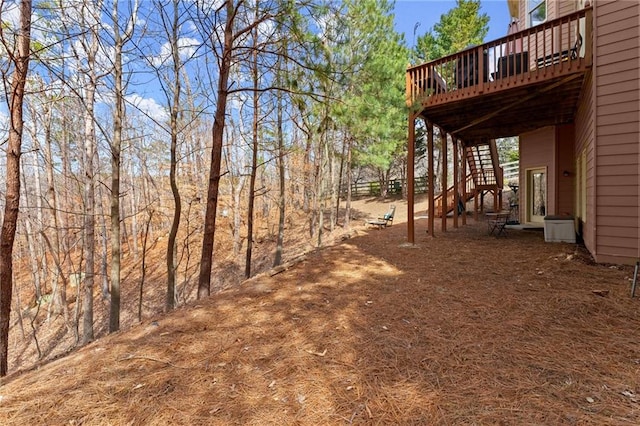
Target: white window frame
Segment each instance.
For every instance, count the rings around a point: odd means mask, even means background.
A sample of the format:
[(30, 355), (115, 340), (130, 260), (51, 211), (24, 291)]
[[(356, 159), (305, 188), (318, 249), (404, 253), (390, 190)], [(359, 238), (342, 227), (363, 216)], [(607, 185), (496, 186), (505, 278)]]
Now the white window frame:
[(535, 11), (544, 5), (545, 9), (545, 18), (539, 23), (535, 25), (538, 25), (541, 23), (546, 22), (548, 18), (548, 9), (547, 11), (548, 4), (548, 0), (543, 0), (537, 5), (533, 8), (531, 8), (533, 1), (531, 0), (527, 0), (526, 10), (527, 16), (527, 22), (529, 27), (535, 26), (532, 21), (532, 16)]

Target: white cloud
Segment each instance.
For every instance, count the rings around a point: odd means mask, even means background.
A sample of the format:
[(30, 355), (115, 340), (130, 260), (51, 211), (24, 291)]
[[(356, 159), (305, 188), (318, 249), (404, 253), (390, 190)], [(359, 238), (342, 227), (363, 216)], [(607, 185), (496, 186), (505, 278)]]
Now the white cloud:
[[(178, 38), (178, 48), (179, 56), (182, 61), (186, 61), (193, 57), (197, 48), (201, 44), (197, 39), (186, 37)], [(152, 59), (152, 64), (157, 67), (166, 64), (171, 58), (171, 46), (168, 41), (161, 46), (159, 54)]]
[(144, 98), (137, 94), (132, 94), (125, 97), (127, 102), (135, 107), (142, 112), (156, 121), (162, 123), (167, 121), (169, 117), (167, 110), (154, 99), (152, 98)]

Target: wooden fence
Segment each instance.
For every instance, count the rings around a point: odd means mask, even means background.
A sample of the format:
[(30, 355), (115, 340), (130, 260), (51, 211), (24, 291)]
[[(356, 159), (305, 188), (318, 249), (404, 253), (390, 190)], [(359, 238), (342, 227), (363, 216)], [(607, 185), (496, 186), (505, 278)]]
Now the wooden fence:
[[(367, 181), (365, 182), (356, 182), (351, 185), (352, 197), (372, 196), (378, 196), (382, 194), (380, 181)], [(392, 179), (387, 182), (387, 195), (398, 195), (402, 194), (402, 190), (406, 183), (406, 179)], [(415, 193), (427, 193), (427, 180), (426, 175), (422, 177), (417, 177), (414, 183)], [(346, 187), (341, 190), (343, 196), (346, 195)]]

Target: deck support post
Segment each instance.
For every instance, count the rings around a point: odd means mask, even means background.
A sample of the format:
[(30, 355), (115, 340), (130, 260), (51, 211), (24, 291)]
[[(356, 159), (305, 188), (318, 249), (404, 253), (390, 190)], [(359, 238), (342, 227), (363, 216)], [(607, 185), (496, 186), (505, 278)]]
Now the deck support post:
[(409, 115), (408, 130), (408, 142), (407, 165), (407, 224), (408, 242), (415, 245), (414, 209), (414, 199), (415, 185), (414, 183), (415, 177), (415, 121), (416, 117), (410, 111)]
[(448, 197), (448, 184), (447, 180), (448, 170), (447, 163), (448, 165), (448, 134), (440, 127), (441, 148), (442, 156), (442, 185), (441, 208), (441, 218), (442, 220), (441, 231), (446, 233), (447, 227)]
[(479, 195), (482, 193), (476, 188), (474, 188), (474, 220), (477, 222), (479, 219)]
[(462, 186), (462, 193), (463, 201), (465, 208), (462, 213), (462, 226), (466, 225), (466, 202), (468, 198), (467, 195), (467, 166), (466, 149), (463, 141), (460, 141), (460, 146), (462, 153), (462, 181), (463, 179)]
[(458, 140), (456, 137), (452, 136), (453, 160), (453, 186), (454, 190), (453, 203), (453, 224), (454, 228), (459, 228), (459, 212), (460, 194), (459, 187), (460, 183), (459, 170), (459, 154), (458, 147), (459, 149)]
[(428, 197), (428, 231), (429, 235), (434, 236), (435, 210), (434, 180), (434, 127), (432, 123), (427, 121), (426, 123), (427, 131), (427, 150), (428, 158), (427, 175)]

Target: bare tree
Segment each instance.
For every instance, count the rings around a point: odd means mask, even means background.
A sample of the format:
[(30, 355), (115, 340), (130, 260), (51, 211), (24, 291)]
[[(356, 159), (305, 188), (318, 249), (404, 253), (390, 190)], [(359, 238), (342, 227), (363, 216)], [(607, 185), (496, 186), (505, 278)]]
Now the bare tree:
[[(245, 278), (251, 277), (251, 270), (254, 230), (254, 211), (256, 191), (255, 187), (258, 167), (258, 152), (260, 109), (259, 75), (258, 54), (258, 25), (253, 28), (252, 35), (252, 57), (251, 72), (253, 88), (252, 117), (252, 134), (251, 165), (249, 183), (248, 208), (247, 211), (247, 245), (245, 263)], [(258, 17), (258, 2), (255, 9), (256, 20)]]
[[(286, 190), (285, 182), (286, 176), (284, 135), (283, 130), (283, 118), (284, 102), (282, 90), (276, 93), (276, 165), (278, 177), (278, 185), (279, 189), (278, 196), (278, 216), (278, 230), (276, 244), (276, 249), (273, 266), (277, 266), (281, 264), (283, 255), (284, 245), (284, 233), (286, 214), (286, 206), (285, 202)], [(283, 65), (284, 59), (279, 57), (276, 64), (276, 80), (278, 85), (282, 85), (283, 75), (285, 71)], [(286, 41), (284, 41), (280, 47), (281, 51), (286, 50)]]
[(7, 80), (3, 69), (3, 81), (7, 98), (10, 117), (9, 132), (6, 155), (6, 176), (5, 207), (0, 236), (0, 376), (5, 376), (8, 371), (8, 340), (13, 284), (13, 261), (12, 256), (19, 210), (20, 194), (20, 161), (23, 130), (23, 106), (30, 55), (31, 24), (32, 4), (31, 0), (21, 0), (19, 4), (19, 26), (16, 30), (15, 37), (15, 45), (6, 27), (2, 18), (2, 9), (0, 9), (0, 19), (3, 23), (0, 27), (0, 39), (8, 56), (12, 74), (10, 87), (6, 88)]
[(229, 75), (232, 63), (235, 19), (237, 15), (237, 5), (231, 0), (226, 0), (219, 10), (226, 10), (222, 42), (222, 49), (220, 55), (217, 97), (212, 134), (212, 146), (209, 177), (206, 206), (198, 288), (198, 299), (210, 295), (211, 272), (212, 268), (216, 218), (220, 177), (220, 171), (227, 102), (229, 91)]
[(181, 199), (176, 177), (177, 167), (177, 152), (179, 127), (179, 108), (181, 92), (180, 76), (182, 67), (180, 58), (179, 43), (179, 0), (172, 0), (172, 17), (166, 17), (163, 11), (160, 11), (164, 29), (168, 36), (171, 53), (171, 77), (168, 84), (167, 96), (170, 112), (170, 184), (174, 202), (174, 213), (167, 244), (167, 253), (166, 257), (168, 278), (167, 283), (166, 307), (169, 311), (174, 308), (176, 301), (176, 269), (175, 260), (176, 240), (181, 218)]
[(111, 299), (110, 308), (109, 331), (114, 332), (120, 329), (120, 297), (121, 263), (121, 222), (120, 193), (121, 153), (123, 138), (123, 125), (126, 112), (125, 107), (123, 76), (123, 52), (125, 44), (132, 38), (136, 22), (138, 5), (136, 0), (130, 11), (130, 16), (126, 21), (123, 33), (120, 32), (120, 17), (118, 8), (119, 2), (114, 0), (112, 12), (114, 50), (113, 75), (114, 79), (115, 107), (113, 126), (113, 138), (110, 145), (111, 153), (111, 208), (110, 215), (111, 221), (110, 225), (111, 231), (111, 267), (110, 271), (111, 283)]
[(81, 20), (80, 25), (88, 29), (85, 36), (80, 38), (80, 45), (77, 49), (72, 43), (75, 60), (81, 62), (84, 57), (84, 64), (79, 67), (79, 73), (83, 83), (82, 92), (84, 131), (84, 143), (82, 149), (83, 183), (83, 256), (84, 260), (82, 337), (80, 343), (85, 344), (94, 339), (93, 318), (93, 294), (95, 275), (95, 212), (96, 208), (95, 193), (95, 168), (97, 144), (95, 115), (96, 93), (100, 77), (97, 70), (97, 58), (99, 47), (98, 22), (96, 16), (102, 4), (90, 4), (83, 1), (79, 15)]

